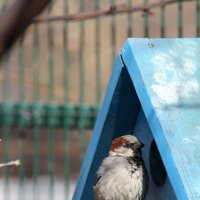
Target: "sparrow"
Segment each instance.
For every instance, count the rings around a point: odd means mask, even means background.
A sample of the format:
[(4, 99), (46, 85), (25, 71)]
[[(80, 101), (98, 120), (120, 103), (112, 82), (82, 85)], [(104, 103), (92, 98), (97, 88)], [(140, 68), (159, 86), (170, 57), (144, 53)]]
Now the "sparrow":
[(144, 145), (134, 136), (130, 135), (124, 135), (113, 140), (110, 149), (109, 154), (102, 162), (97, 172), (97, 177), (96, 182), (93, 188), (94, 190), (94, 199), (97, 200), (144, 200), (148, 189), (148, 176), (141, 154), (141, 149)]

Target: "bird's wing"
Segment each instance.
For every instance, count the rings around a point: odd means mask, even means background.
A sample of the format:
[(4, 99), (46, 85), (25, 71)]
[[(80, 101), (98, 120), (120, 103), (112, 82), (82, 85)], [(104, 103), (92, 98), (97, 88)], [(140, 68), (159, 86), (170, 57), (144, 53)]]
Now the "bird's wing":
[(145, 165), (144, 166), (143, 171), (144, 169), (143, 178), (144, 176), (143, 181), (143, 195), (142, 195), (144, 199), (148, 191), (149, 179), (147, 171)]
[(100, 176), (97, 176), (96, 181), (94, 186), (94, 188), (102, 176), (98, 175)]

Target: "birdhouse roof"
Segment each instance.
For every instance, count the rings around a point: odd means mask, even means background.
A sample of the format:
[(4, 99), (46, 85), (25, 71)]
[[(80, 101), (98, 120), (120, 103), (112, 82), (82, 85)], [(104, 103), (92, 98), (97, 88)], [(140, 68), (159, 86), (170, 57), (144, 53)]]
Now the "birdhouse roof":
[(126, 67), (131, 78), (145, 115), (153, 134), (168, 173), (170, 179), (178, 199), (200, 199), (200, 114), (200, 39), (128, 39), (125, 44), (121, 52), (121, 57)]

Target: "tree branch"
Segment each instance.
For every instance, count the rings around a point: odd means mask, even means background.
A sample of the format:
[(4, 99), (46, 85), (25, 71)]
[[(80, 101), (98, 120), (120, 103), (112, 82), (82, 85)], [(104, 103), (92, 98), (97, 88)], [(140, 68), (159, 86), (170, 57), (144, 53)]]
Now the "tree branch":
[[(158, 2), (154, 3), (150, 3), (146, 5), (138, 6), (129, 6), (125, 4), (115, 4), (109, 7), (108, 9), (95, 11), (91, 12), (85, 12), (68, 15), (54, 16), (42, 16), (38, 17), (33, 20), (34, 23), (48, 22), (55, 21), (65, 21), (74, 22), (82, 20), (86, 20), (95, 18), (103, 16), (113, 15), (118, 14), (136, 12), (141, 11), (146, 13), (150, 13), (150, 10), (157, 7), (161, 7), (165, 6), (169, 4), (173, 4), (178, 2), (181, 0), (165, 0)], [(195, 0), (182, 0), (182, 2), (190, 2)]]
[[(14, 161), (10, 161), (6, 163), (0, 163), (0, 168), (7, 167), (15, 166), (19, 166), (21, 164), (20, 160), (16, 160)], [(0, 138), (0, 143), (2, 141)]]
[(16, 0), (16, 1), (5, 13), (0, 16), (0, 60), (2, 56), (13, 44), (32, 22), (33, 18), (37, 16), (48, 4), (51, 0)]
[(6, 163), (0, 163), (0, 168), (7, 167), (15, 166), (19, 166), (21, 164), (20, 160), (16, 160), (14, 161), (10, 161)]

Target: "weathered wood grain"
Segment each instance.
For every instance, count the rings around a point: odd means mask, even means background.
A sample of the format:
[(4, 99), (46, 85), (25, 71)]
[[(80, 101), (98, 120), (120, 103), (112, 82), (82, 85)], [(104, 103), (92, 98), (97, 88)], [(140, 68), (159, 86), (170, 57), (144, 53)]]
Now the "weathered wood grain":
[(200, 148), (199, 142), (200, 138), (200, 70), (199, 66), (200, 62), (200, 39), (129, 39), (126, 43), (122, 51), (122, 56), (134, 84), (144, 112), (153, 134), (164, 162), (166, 168), (171, 182), (178, 199), (200, 199), (200, 158), (199, 154)]

